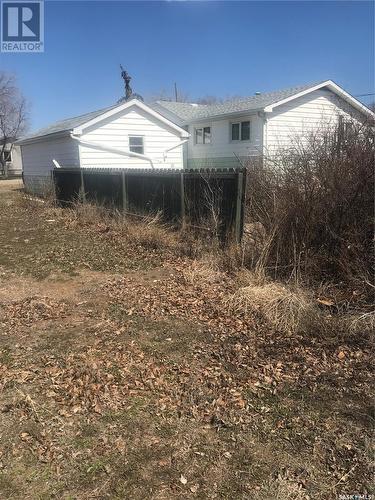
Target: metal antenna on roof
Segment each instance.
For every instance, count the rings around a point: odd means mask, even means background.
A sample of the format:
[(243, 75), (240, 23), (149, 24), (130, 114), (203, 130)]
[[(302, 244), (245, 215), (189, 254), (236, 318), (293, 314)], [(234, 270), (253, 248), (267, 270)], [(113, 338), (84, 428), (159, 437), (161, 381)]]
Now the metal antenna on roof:
[(136, 93), (133, 93), (132, 89), (130, 86), (131, 77), (127, 72), (122, 66), (120, 63), (121, 74), (121, 78), (124, 80), (125, 88), (125, 96), (121, 98), (118, 100), (118, 104), (125, 102), (132, 99), (136, 99), (143, 102), (144, 100), (142, 96)]
[(121, 75), (122, 79), (124, 80), (125, 86), (125, 99), (127, 100), (131, 98), (132, 94), (132, 89), (130, 86), (131, 77), (130, 76), (127, 72), (122, 66), (120, 63)]

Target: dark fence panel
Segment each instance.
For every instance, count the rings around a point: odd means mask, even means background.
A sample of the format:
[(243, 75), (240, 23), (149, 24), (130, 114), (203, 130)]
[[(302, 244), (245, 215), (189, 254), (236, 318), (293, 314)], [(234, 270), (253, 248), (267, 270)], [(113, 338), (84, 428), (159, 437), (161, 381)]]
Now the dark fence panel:
[(81, 175), (79, 170), (75, 171), (64, 171), (61, 169), (54, 169), (53, 174), (56, 198), (63, 206), (71, 204), (73, 201), (78, 199), (79, 193), (81, 186)]
[(234, 225), (236, 215), (237, 197), (237, 179), (236, 175), (230, 175), (218, 177), (214, 173), (210, 173), (190, 174), (185, 177), (185, 189), (186, 217), (189, 222), (194, 225), (205, 225), (209, 226), (216, 225), (220, 236), (223, 237), (230, 232)]
[(89, 172), (83, 172), (83, 180), (85, 196), (87, 201), (98, 203), (107, 207), (122, 208), (122, 178), (121, 174), (98, 174), (91, 171)]
[(158, 170), (110, 169), (55, 169), (53, 173), (57, 198), (64, 203), (70, 202), (78, 197), (80, 190), (87, 201), (97, 202), (106, 206), (119, 208), (128, 213), (141, 214), (152, 214), (160, 212), (166, 221), (183, 223), (208, 228), (214, 226), (223, 240), (230, 234), (235, 234), (237, 240), (241, 238), (243, 227), (245, 172), (241, 170), (228, 169), (182, 170)]
[(181, 206), (180, 183), (180, 179), (178, 175), (164, 176), (130, 175), (126, 177), (126, 184), (128, 211), (136, 213), (148, 213), (146, 214), (161, 212), (166, 221), (175, 221), (181, 218)]

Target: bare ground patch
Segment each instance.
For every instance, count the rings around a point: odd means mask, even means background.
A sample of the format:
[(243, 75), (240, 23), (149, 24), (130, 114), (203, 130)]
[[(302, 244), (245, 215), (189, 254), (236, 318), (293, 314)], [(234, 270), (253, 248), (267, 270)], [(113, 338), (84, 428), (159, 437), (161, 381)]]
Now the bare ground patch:
[(350, 343), (328, 318), (324, 331), (317, 328), (287, 332), (273, 329), (257, 311), (232, 310), (227, 300), (238, 288), (235, 277), (182, 257), (177, 258), (128, 240), (118, 241), (113, 231), (92, 227), (82, 229), (59, 210), (38, 205), (33, 212), (17, 203), (12, 192), (1, 207), (0, 237), (7, 247), (3, 256), (0, 295), (0, 423), (1, 427), (0, 488), (2, 498), (232, 498), (278, 499), (337, 498), (339, 493), (371, 492), (371, 434), (374, 416), (371, 407), (371, 353), (365, 337)]

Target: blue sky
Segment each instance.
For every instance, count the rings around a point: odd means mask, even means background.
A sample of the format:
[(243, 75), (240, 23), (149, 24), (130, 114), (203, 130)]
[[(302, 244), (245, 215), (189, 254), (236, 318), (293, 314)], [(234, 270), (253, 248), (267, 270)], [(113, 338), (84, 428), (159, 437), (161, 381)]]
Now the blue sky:
[[(250, 95), (257, 91), (263, 92), (331, 78), (354, 95), (374, 92), (374, 3), (355, 1), (273, 2), (171, 2), (45, 1), (45, 52), (41, 54), (0, 54), (0, 68), (16, 74), (20, 87), (31, 104), (31, 129), (37, 128), (66, 117), (82, 114), (114, 103), (124, 93), (118, 64), (122, 63), (132, 76), (132, 89), (146, 98), (165, 90), (172, 95), (174, 82), (193, 99), (200, 96), (213, 95), (224, 97), (232, 95)], [(362, 99), (365, 103), (375, 99), (370, 97)]]

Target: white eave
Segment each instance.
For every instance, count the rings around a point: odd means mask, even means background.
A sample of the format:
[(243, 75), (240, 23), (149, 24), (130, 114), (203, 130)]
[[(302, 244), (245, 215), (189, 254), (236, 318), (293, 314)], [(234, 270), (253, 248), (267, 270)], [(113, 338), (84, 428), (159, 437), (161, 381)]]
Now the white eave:
[(82, 135), (84, 130), (90, 127), (99, 123), (104, 120), (125, 110), (131, 107), (137, 107), (177, 132), (180, 136), (184, 138), (188, 138), (190, 134), (186, 131), (148, 106), (142, 102), (136, 99), (133, 99), (112, 109), (83, 124), (73, 129), (73, 135)]
[(41, 142), (43, 141), (57, 139), (69, 136), (71, 132), (72, 129), (65, 129), (67, 130), (62, 130), (55, 132), (51, 132), (51, 133), (33, 137), (22, 139), (17, 140), (17, 141), (13, 143), (16, 145), (24, 145), (37, 142)]
[(316, 90), (323, 88), (327, 88), (353, 106), (354, 108), (375, 120), (375, 114), (368, 108), (355, 98), (348, 93), (334, 82), (331, 80), (327, 80), (298, 93), (281, 100), (270, 105), (264, 108), (264, 112), (271, 112), (277, 107), (287, 103), (293, 100), (308, 94)]

